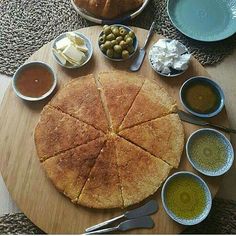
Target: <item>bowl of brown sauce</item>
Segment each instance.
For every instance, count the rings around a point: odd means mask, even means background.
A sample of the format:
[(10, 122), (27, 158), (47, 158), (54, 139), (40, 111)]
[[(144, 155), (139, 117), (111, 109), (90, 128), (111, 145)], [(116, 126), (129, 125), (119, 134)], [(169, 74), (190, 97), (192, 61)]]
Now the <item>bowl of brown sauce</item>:
[(224, 106), (225, 97), (223, 91), (219, 85), (212, 80), (206, 77), (202, 76), (196, 76), (198, 77), (193, 77), (186, 81), (182, 86), (180, 90), (180, 99), (183, 106), (187, 111), (196, 116), (203, 118), (209, 118), (215, 116), (220, 113)]
[(37, 61), (36, 61), (24, 64), (18, 68), (13, 77), (12, 84), (13, 89), (17, 96), (25, 100), (30, 101), (38, 101), (43, 99), (47, 97), (52, 93), (56, 86), (57, 82), (57, 80), (55, 74), (50, 66), (43, 62)]

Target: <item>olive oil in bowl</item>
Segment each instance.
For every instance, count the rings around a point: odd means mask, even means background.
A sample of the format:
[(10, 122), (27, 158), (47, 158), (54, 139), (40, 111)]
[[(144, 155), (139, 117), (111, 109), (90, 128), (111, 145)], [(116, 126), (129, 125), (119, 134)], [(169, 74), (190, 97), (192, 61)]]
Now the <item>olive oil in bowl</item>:
[(213, 81), (205, 77), (193, 77), (185, 82), (181, 88), (180, 93), (180, 98), (182, 103), (186, 110), (193, 114), (194, 115), (205, 118), (210, 117), (212, 117), (218, 114), (222, 109), (224, 105), (224, 96), (223, 92), (219, 86)]
[(224, 174), (232, 166), (234, 158), (234, 153), (233, 148), (230, 142), (223, 134), (216, 130), (212, 129), (200, 129), (191, 135), (188, 140), (186, 146), (186, 150), (187, 156), (190, 162), (195, 169), (204, 174), (210, 176), (218, 176)]

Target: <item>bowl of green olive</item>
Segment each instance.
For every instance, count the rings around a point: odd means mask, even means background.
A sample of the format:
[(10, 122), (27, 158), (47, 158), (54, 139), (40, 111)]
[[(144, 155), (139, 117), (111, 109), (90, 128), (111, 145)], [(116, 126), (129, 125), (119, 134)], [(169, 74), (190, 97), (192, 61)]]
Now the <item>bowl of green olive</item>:
[(102, 31), (99, 36), (98, 40), (98, 44), (101, 51), (105, 57), (111, 60), (116, 61), (124, 61), (132, 57), (135, 53), (138, 47), (138, 41), (136, 36), (133, 30), (130, 28), (124, 25), (119, 24), (109, 25), (104, 25)]

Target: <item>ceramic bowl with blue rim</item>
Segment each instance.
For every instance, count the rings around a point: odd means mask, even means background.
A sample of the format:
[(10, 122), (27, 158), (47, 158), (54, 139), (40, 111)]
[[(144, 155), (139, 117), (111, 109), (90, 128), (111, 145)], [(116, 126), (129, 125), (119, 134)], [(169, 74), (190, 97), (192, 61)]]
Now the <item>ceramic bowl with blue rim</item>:
[(225, 100), (224, 92), (218, 84), (209, 78), (204, 76), (197, 76), (191, 78), (184, 82), (180, 89), (179, 95), (181, 103), (186, 110), (193, 115), (199, 117), (204, 118), (208, 118), (213, 117), (219, 114), (222, 110), (224, 106)]
[(85, 65), (89, 62), (92, 57), (93, 53), (93, 47), (91, 42), (89, 38), (83, 34), (78, 31), (74, 31), (72, 32), (76, 34), (84, 40), (85, 44), (88, 49), (88, 52), (85, 53), (86, 59), (81, 65), (69, 64), (71, 63), (62, 64), (55, 54), (54, 50), (56, 47), (56, 43), (60, 40), (66, 37), (67, 33), (67, 32), (61, 34), (53, 41), (52, 45), (52, 53), (54, 60), (61, 66), (70, 69), (74, 69), (79, 68)]
[(203, 174), (209, 176), (218, 176), (222, 175), (228, 171), (231, 167), (233, 163), (234, 159), (234, 151), (232, 146), (229, 140), (220, 132), (214, 129), (208, 128), (203, 128), (205, 129), (200, 129), (191, 134), (187, 141), (186, 146), (186, 151), (187, 157), (192, 166), (198, 171)]
[[(167, 214), (175, 221), (180, 224), (185, 225), (195, 225), (203, 221), (208, 215), (211, 209), (212, 203), (212, 198), (211, 193), (207, 185), (203, 179), (195, 174), (191, 172), (184, 171), (180, 171), (175, 173), (169, 177), (168, 178), (163, 185), (161, 194), (162, 202), (164, 208)], [(200, 212), (200, 213), (195, 216), (196, 217), (187, 218), (181, 217), (174, 213), (168, 205), (167, 202), (167, 193), (169, 190), (168, 188), (177, 180), (180, 178), (190, 178), (190, 180), (196, 181), (199, 187), (203, 192), (204, 198), (204, 202), (203, 207)], [(189, 200), (185, 193), (183, 192), (182, 200), (185, 201)], [(194, 208), (194, 206), (190, 205), (192, 206), (188, 206), (188, 208)], [(191, 186), (186, 186), (187, 189)], [(174, 202), (174, 204), (179, 204), (176, 202)]]
[[(126, 58), (120, 58), (110, 57), (106, 55), (106, 51), (105, 53), (101, 48), (101, 45), (105, 43), (103, 43), (99, 42), (99, 39), (105, 36), (105, 33), (103, 31), (103, 29), (99, 35), (98, 40), (98, 46), (100, 51), (104, 56), (106, 58), (109, 60), (119, 62), (125, 61), (130, 59), (136, 52), (138, 48), (138, 40), (135, 34), (134, 35), (133, 42), (131, 46), (133, 46), (133, 52), (128, 54), (130, 55)], [(132, 29), (127, 26), (120, 24), (112, 24), (114, 25), (110, 25), (110, 27), (121, 27), (125, 29), (129, 34), (130, 31), (135, 32)], [(122, 39), (123, 42), (125, 40), (123, 39)], [(123, 49), (126, 50), (126, 49), (127, 48)], [(122, 37), (124, 38), (124, 36)], [(110, 41), (109, 39), (108, 41)]]

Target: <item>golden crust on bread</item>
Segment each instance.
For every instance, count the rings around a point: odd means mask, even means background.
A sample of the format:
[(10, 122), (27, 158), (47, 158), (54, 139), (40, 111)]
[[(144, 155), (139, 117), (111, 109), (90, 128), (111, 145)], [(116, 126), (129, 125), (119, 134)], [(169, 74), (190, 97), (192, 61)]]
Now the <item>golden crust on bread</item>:
[(84, 76), (73, 80), (75, 81), (70, 82), (54, 97), (50, 103), (50, 105), (56, 107), (64, 112), (69, 114), (74, 117), (88, 124), (92, 125), (96, 128), (101, 130), (105, 132), (108, 130), (108, 124), (105, 113), (103, 107), (98, 89), (95, 82), (94, 76), (92, 74), (90, 75)]
[(116, 142), (116, 149), (117, 159), (119, 174), (121, 181), (122, 191), (122, 195), (124, 202), (124, 207), (137, 203), (141, 201), (147, 197), (155, 193), (165, 179), (168, 175), (171, 168), (170, 166), (158, 158), (154, 157), (154, 156), (122, 138), (117, 137)]
[(143, 148), (152, 154), (168, 163), (170, 165), (176, 168), (178, 167), (182, 153), (184, 145), (184, 131), (182, 123), (179, 118), (178, 114), (171, 114), (163, 117), (152, 120), (133, 127), (123, 130), (118, 134), (130, 141)]
[(114, 141), (111, 139), (106, 142), (106, 143), (100, 154), (97, 159), (95, 164), (83, 189), (79, 198), (78, 203), (85, 206), (95, 208), (119, 208), (123, 207), (123, 202), (121, 194), (121, 189), (118, 172)]
[(83, 8), (94, 15), (100, 18), (109, 19), (113, 19), (118, 17), (126, 13), (139, 7), (143, 4), (143, 0), (92, 0), (75, 0), (75, 3), (78, 7)]
[(120, 125), (131, 106), (134, 100), (141, 88), (143, 84), (145, 79), (143, 77), (132, 74), (125, 72), (113, 71), (115, 72), (107, 72), (99, 73), (98, 79), (102, 87), (111, 119), (113, 129), (116, 131)]
[(119, 130), (133, 126), (155, 118), (163, 116), (167, 114), (172, 113), (176, 111), (176, 103), (173, 98), (171, 98), (164, 88), (161, 88), (155, 81), (150, 79), (146, 79), (130, 110), (122, 123)]
[(52, 157), (48, 159), (42, 163), (43, 167), (45, 170), (47, 175), (51, 180), (56, 188), (61, 192), (62, 192), (67, 196), (73, 201), (76, 201), (88, 177), (91, 170), (94, 165), (97, 158), (103, 146), (105, 141), (104, 137), (93, 140), (93, 141), (77, 147)]
[(59, 153), (88, 142), (97, 138), (104, 135), (101, 131), (97, 130), (93, 127), (70, 116), (50, 106), (46, 106), (43, 110), (41, 114), (40, 120), (35, 129), (35, 133), (34, 134), (37, 152), (39, 157), (41, 161), (43, 161), (50, 157), (54, 156)]

